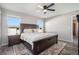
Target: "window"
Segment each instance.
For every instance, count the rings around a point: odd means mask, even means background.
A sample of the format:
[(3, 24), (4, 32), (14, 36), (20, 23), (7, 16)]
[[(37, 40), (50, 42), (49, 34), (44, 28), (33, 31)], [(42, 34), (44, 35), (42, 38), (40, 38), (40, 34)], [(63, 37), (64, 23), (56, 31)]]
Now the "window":
[(39, 27), (39, 28), (43, 28), (43, 24), (44, 26), (43, 20), (39, 20), (38, 19), (37, 24)]
[(8, 21), (8, 35), (16, 35), (20, 33), (20, 29), (19, 31), (21, 19), (17, 17), (14, 17), (8, 16), (7, 23)]
[(44, 23), (43, 20), (38, 20), (37, 23), (38, 27), (39, 25), (39, 30), (37, 31), (42, 32), (43, 32)]

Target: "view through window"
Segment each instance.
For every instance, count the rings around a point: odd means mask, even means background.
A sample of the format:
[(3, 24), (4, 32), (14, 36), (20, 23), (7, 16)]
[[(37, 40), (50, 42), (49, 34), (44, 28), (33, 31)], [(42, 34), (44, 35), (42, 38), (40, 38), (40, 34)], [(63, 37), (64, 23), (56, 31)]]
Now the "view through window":
[(20, 33), (20, 29), (19, 31), (21, 19), (17, 17), (14, 17), (8, 16), (7, 22), (8, 24), (8, 35), (16, 35)]
[(39, 27), (40, 28), (44, 29), (43, 28), (43, 24), (44, 26), (43, 20), (39, 20), (38, 19), (37, 24)]
[(43, 32), (44, 23), (43, 20), (38, 20), (37, 23), (38, 27), (39, 25), (39, 30), (37, 31), (42, 32)]

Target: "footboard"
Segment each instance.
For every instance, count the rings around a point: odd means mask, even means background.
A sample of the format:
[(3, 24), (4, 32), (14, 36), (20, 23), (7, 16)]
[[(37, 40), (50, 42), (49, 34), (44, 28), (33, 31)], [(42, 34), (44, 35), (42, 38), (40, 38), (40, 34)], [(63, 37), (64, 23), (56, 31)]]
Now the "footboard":
[(40, 53), (52, 45), (57, 43), (58, 41), (58, 35), (57, 35), (50, 37), (37, 41), (33, 43), (34, 45), (33, 50), (33, 54), (35, 54), (35, 55)]

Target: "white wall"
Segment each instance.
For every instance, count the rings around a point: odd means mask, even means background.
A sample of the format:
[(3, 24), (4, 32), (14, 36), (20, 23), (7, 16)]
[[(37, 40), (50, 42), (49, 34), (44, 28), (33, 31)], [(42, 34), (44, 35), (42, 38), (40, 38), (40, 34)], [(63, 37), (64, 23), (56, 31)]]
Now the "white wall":
[(7, 28), (8, 30), (7, 23), (7, 13), (5, 9), (1, 8), (1, 46), (6, 45), (8, 45), (8, 34), (7, 36), (8, 33)]
[(38, 19), (39, 21), (40, 19), (33, 17), (25, 16), (27, 17), (22, 18), (21, 23), (32, 24), (36, 24)]
[(77, 13), (71, 12), (73, 13), (69, 13), (58, 16), (47, 20), (45, 23), (46, 28), (46, 32), (54, 32), (58, 34), (58, 39), (61, 40), (71, 42), (73, 42), (73, 34), (72, 36), (73, 32), (73, 25), (72, 27), (73, 20), (72, 16)]

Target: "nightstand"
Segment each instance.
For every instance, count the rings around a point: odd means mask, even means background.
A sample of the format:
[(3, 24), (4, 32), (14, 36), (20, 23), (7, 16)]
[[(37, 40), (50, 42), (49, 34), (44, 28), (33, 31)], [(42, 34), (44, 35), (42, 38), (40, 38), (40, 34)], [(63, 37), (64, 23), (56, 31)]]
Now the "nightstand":
[(19, 44), (21, 42), (20, 37), (20, 35), (10, 35), (12, 36), (8, 36), (8, 46), (13, 46), (11, 45)]

